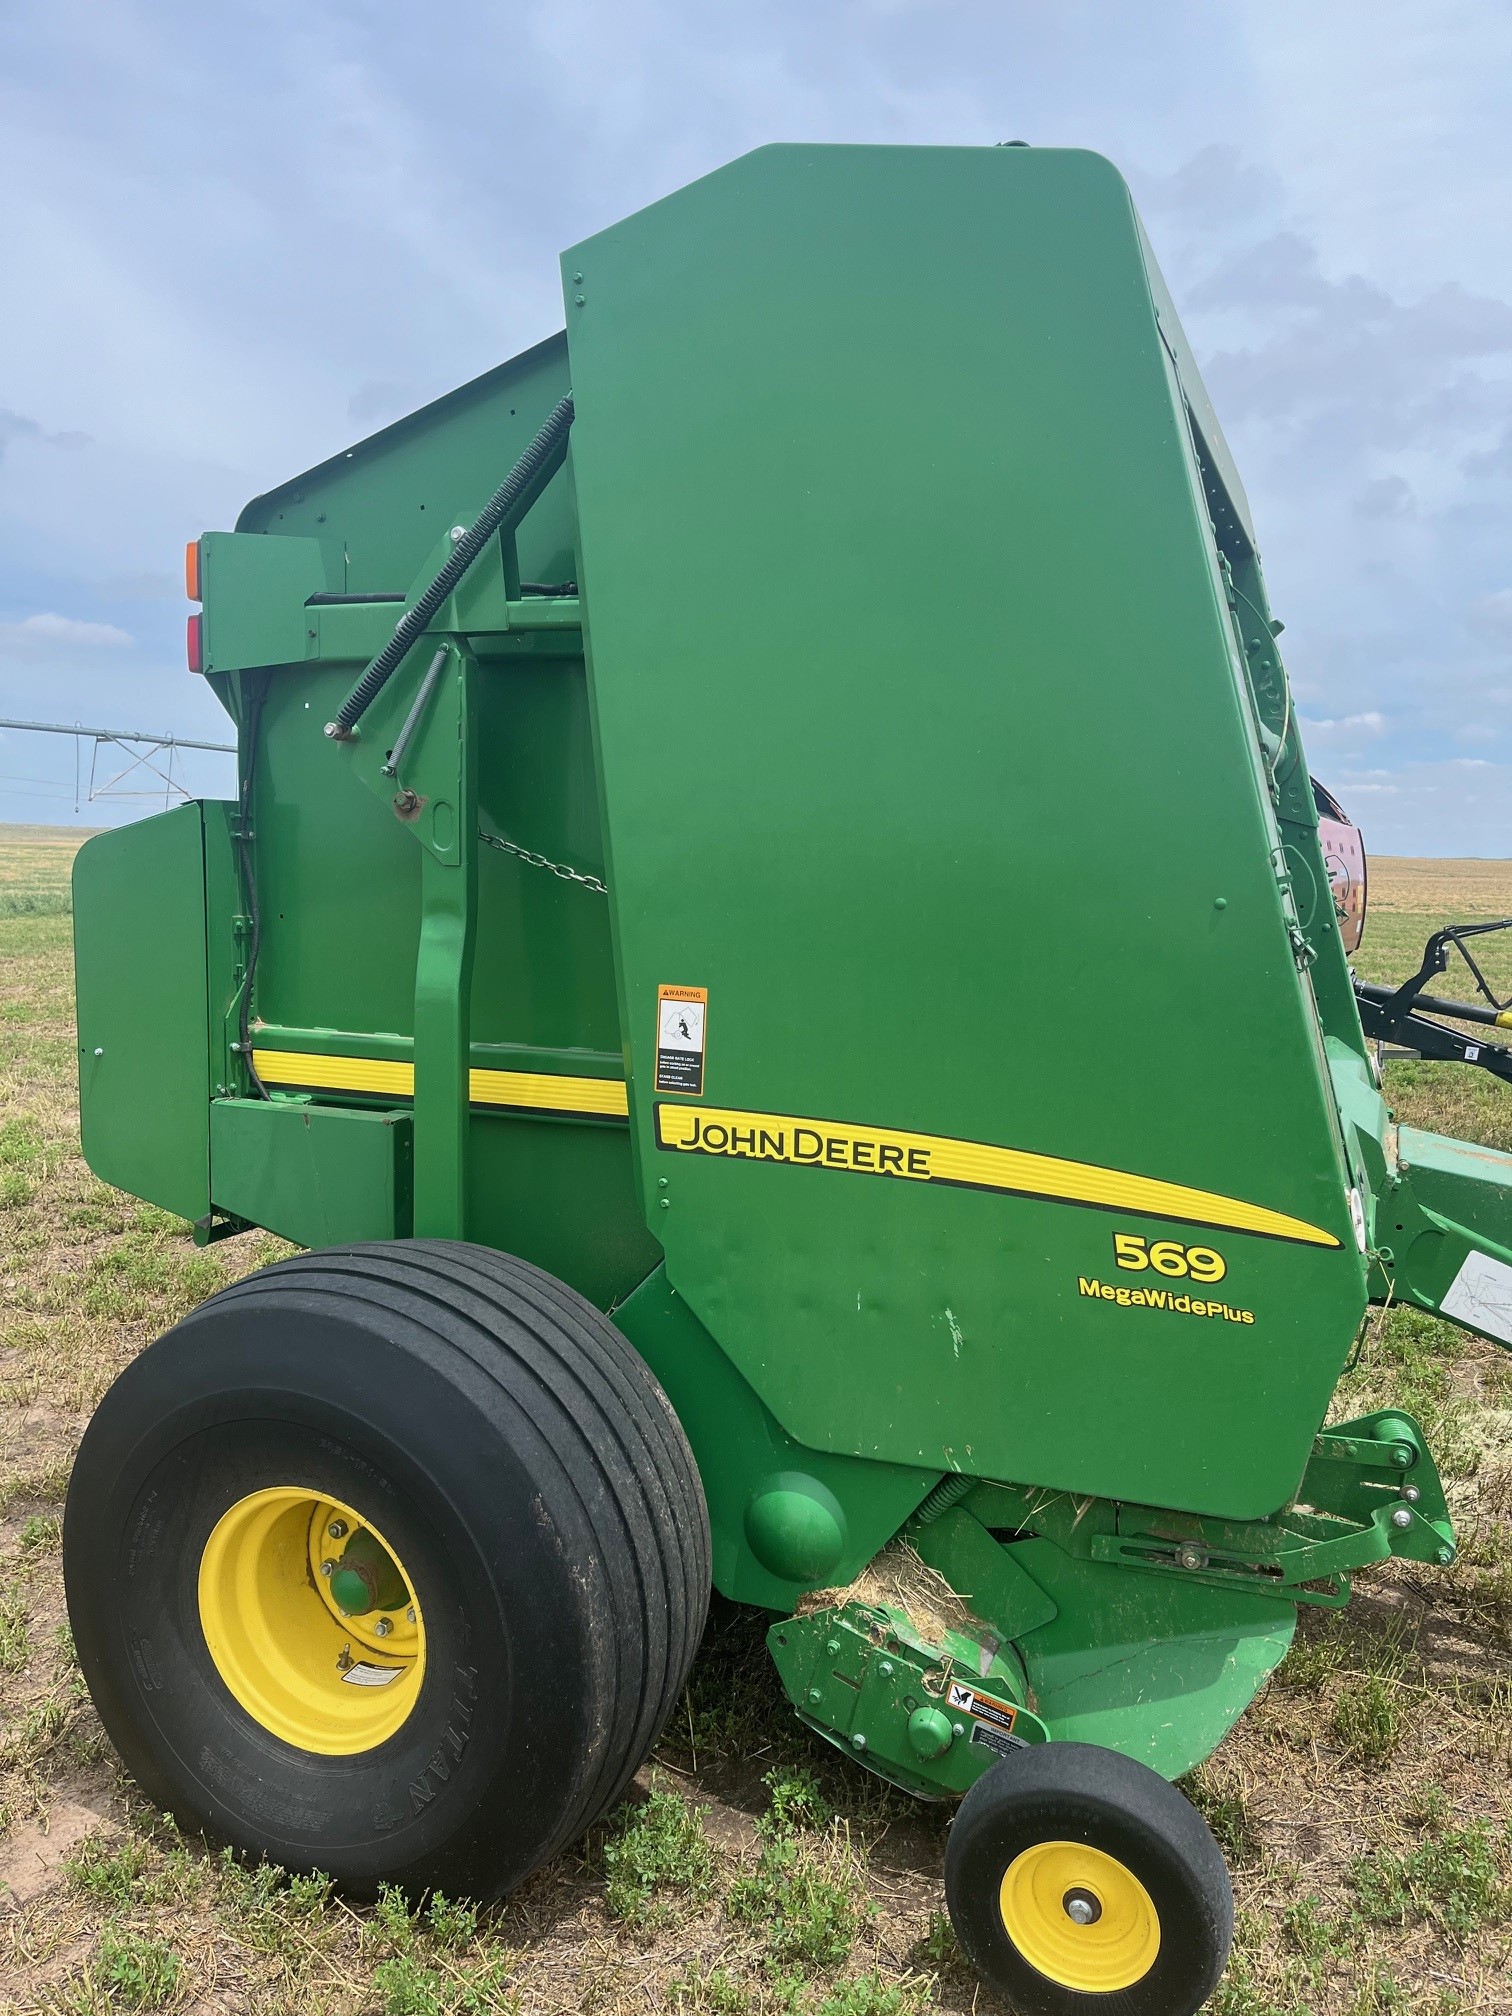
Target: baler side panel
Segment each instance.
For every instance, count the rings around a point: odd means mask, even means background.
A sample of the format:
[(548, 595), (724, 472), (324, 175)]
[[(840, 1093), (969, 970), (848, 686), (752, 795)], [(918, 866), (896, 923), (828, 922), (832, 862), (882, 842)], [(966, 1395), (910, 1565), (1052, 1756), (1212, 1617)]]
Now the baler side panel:
[[(1276, 830), (1180, 403), (1174, 400), (1128, 191), (1096, 156), (1042, 150), (763, 149), (566, 254), (580, 552), (643, 1191), (675, 1285), (792, 1436), (809, 1445), (1247, 1519), (1269, 1514), (1294, 1491), (1365, 1302), (1342, 1147), (1274, 849)], [(655, 1091), (658, 987), (708, 989), (703, 1092)], [(1218, 1249), (1226, 1270), (1200, 1315), (1170, 1303), (1183, 1284), (1117, 1271), (1113, 1235)], [(1176, 1182), (1285, 1214), (1312, 1231), (1273, 1238), (1161, 1209), (1108, 1174)], [(943, 1141), (954, 1184), (880, 1180), (870, 1127)], [(1078, 1164), (1081, 1205), (1050, 1199), (1040, 1157)], [(976, 1149), (1023, 1152), (1021, 1193), (1000, 1162), (973, 1188)], [(821, 1147), (797, 1156), (800, 1124)]]
[(211, 1068), (206, 942), (206, 876), (202, 807), (192, 803), (87, 840), (74, 861), (73, 892), (82, 1150), (91, 1169), (104, 1181), (194, 1222), (210, 1210), (209, 1135)]

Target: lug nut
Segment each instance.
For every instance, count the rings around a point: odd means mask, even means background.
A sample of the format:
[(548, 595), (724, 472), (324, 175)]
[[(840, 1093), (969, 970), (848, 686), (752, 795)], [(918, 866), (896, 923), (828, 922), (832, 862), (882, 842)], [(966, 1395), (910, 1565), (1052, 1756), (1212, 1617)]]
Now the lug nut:
[(406, 1610), (406, 1620), (411, 1624), (416, 1624), (416, 1611), (414, 1605), (409, 1605)]
[(385, 1637), (391, 1633), (393, 1629), (392, 1620), (384, 1616), (378, 1618), (374, 1625), (375, 1634), (381, 1637)]
[(349, 1529), (344, 1519), (336, 1518), (329, 1523), (327, 1530), (327, 1536), (334, 1540), (339, 1540), (345, 1537)]
[(334, 1574), (336, 1566), (335, 1559), (327, 1557), (320, 1562), (320, 1571), (323, 1576), (329, 1578)]

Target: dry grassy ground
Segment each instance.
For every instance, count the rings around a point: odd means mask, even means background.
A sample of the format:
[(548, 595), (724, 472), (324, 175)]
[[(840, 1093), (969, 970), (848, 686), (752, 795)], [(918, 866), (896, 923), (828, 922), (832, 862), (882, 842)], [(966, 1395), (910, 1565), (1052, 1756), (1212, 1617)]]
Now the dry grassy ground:
[[(414, 1918), (396, 1901), (355, 1912), (316, 1883), (234, 1865), (144, 1807), (115, 1763), (80, 1685), (63, 1613), (58, 1557), (61, 1502), (71, 1454), (89, 1410), (120, 1365), (199, 1298), (277, 1250), (250, 1236), (197, 1253), (182, 1224), (95, 1182), (77, 1155), (66, 882), (71, 836), (0, 828), (0, 1882), (0, 2009), (68, 2016), (126, 2009), (440, 2016), (502, 2009), (879, 2016), (979, 2006), (939, 1914), (943, 1816), (896, 1797), (804, 1736), (784, 1707), (754, 1619), (721, 1612), (640, 1795), (576, 1852), (483, 1915), (442, 1899)], [(1230, 1855), (1241, 1905), (1235, 1959), (1214, 2007), (1223, 2016), (1479, 2011), (1512, 2008), (1512, 1791), (1512, 1360), (1408, 1311), (1376, 1321), (1340, 1392), (1341, 1413), (1401, 1403), (1424, 1419), (1445, 1467), (1464, 1545), (1453, 1571), (1393, 1567), (1361, 1578), (1347, 1614), (1305, 1611), (1297, 1646), (1262, 1700), (1191, 1787)], [(1512, 911), (1512, 863), (1378, 862), (1365, 968), (1374, 978), (1401, 975), (1433, 922)], [(1512, 1091), (1469, 1069), (1392, 1066), (1390, 1092), (1402, 1117), (1512, 1149)], [(1512, 947), (1498, 965), (1512, 988)]]

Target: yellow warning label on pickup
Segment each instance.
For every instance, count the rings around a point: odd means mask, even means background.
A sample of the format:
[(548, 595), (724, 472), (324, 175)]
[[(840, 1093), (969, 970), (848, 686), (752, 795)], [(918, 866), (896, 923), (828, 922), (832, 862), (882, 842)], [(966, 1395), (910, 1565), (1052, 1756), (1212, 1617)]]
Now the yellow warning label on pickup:
[(915, 1182), (974, 1188), (1225, 1229), (1326, 1248), (1338, 1248), (1341, 1241), (1323, 1229), (1266, 1207), (1156, 1178), (1026, 1151), (895, 1129), (732, 1109), (703, 1109), (660, 1103), (654, 1108), (657, 1143), (662, 1150), (816, 1167)]

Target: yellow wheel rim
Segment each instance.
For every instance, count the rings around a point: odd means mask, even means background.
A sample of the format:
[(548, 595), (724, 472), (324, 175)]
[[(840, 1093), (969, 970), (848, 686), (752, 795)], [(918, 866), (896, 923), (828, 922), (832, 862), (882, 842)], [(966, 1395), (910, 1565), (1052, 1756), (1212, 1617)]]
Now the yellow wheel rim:
[(1085, 1994), (1110, 1993), (1130, 1987), (1148, 1974), (1160, 1950), (1159, 1916), (1144, 1886), (1127, 1866), (1097, 1848), (1069, 1842), (1043, 1842), (1023, 1851), (1011, 1862), (1002, 1880), (999, 1902), (1003, 1924), (1010, 1940), (1028, 1963), (1056, 1984)]
[[(198, 1577), (199, 1616), (210, 1656), (232, 1696), (264, 1730), (294, 1747), (322, 1755), (352, 1755), (374, 1748), (400, 1729), (417, 1701), (425, 1665), (425, 1631), (412, 1580), (373, 1522), (344, 1503), (299, 1487), (275, 1487), (244, 1496), (221, 1517), (205, 1544)], [(337, 1562), (349, 1538), (364, 1528), (387, 1553), (403, 1580), (405, 1601), (355, 1617), (343, 1614), (330, 1593), (327, 1562)]]

